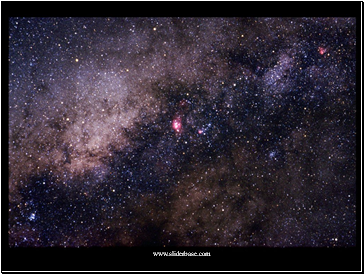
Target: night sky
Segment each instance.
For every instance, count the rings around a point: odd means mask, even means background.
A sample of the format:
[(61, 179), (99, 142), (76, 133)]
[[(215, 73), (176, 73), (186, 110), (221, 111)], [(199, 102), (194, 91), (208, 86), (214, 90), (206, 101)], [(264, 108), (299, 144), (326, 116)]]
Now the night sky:
[(9, 222), (8, 231), (10, 247), (158, 246), (279, 247), (353, 247), (356, 243), (356, 18), (54, 18), (9, 18), (9, 102)]

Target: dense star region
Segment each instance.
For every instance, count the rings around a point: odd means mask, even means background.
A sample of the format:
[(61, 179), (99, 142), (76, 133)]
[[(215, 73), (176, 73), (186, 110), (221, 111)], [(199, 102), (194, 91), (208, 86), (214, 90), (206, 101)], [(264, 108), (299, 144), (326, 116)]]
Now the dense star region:
[(69, 247), (92, 246), (231, 246), (307, 247), (356, 246), (356, 22), (354, 18), (9, 18), (9, 245), (36, 247), (61, 246)]

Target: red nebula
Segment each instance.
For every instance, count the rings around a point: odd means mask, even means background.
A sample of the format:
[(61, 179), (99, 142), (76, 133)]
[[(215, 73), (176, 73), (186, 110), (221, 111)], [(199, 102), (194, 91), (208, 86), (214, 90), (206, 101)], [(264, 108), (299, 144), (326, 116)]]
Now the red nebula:
[(187, 108), (189, 103), (189, 102), (184, 99), (182, 99), (179, 103), (179, 107), (183, 109)]
[(177, 132), (179, 132), (177, 133), (181, 132), (182, 128), (182, 121), (180, 117), (178, 115), (177, 117), (173, 119), (172, 124), (173, 129)]
[(322, 47), (319, 47), (318, 50), (321, 55), (325, 54), (326, 52), (326, 48)]

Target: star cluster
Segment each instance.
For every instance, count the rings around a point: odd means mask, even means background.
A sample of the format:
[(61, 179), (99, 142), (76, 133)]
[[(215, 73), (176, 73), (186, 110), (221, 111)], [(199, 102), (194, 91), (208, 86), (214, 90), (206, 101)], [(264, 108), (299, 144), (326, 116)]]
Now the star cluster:
[(271, 247), (304, 246), (313, 247), (356, 246), (356, 19), (343, 18), (10, 18), (9, 23), (9, 245), (37, 247), (60, 246), (70, 247), (89, 246), (267, 246)]

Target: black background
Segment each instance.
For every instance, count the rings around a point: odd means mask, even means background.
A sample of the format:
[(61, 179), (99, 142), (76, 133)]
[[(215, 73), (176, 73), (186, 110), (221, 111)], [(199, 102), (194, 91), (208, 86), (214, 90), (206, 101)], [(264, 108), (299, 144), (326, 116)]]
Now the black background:
[[(360, 233), (357, 234), (357, 247), (353, 248), (176, 248), (148, 247), (136, 248), (9, 248), (7, 236), (7, 194), (6, 173), (7, 167), (3, 166), (2, 173), (2, 226), (1, 271), (14, 270), (18, 271), (31, 270), (55, 270), (68, 271), (87, 270), (91, 271), (114, 270), (212, 270), (244, 270), (359, 270), (361, 266), (361, 244)], [(2, 30), (3, 46), (7, 40), (8, 16), (87, 16), (91, 15), (104, 16), (215, 16), (315, 16), (357, 16), (358, 28), (358, 42), (356, 46), (360, 47), (360, 18), (361, 2), (250, 2), (246, 3), (232, 2), (159, 2), (155, 3), (147, 2), (122, 3), (116, 2), (62, 2), (2, 2)], [(154, 257), (151, 252), (164, 251), (211, 252), (211, 257)], [(2, 46), (3, 89), (6, 90), (7, 61), (7, 47)], [(357, 74), (361, 76), (360, 63), (361, 57), (357, 56)], [(357, 196), (361, 193), (360, 182), (357, 183)], [(3, 106), (3, 117), (7, 115), (7, 108)], [(358, 205), (357, 218), (361, 215), (361, 210)], [(8, 142), (3, 138), (4, 148)], [(145, 14), (148, 10), (153, 14)], [(3, 159), (3, 163), (7, 163), (7, 159)], [(356, 120), (360, 124), (360, 117)], [(362, 229), (357, 227), (358, 232)], [(361, 138), (358, 133), (357, 138)]]

